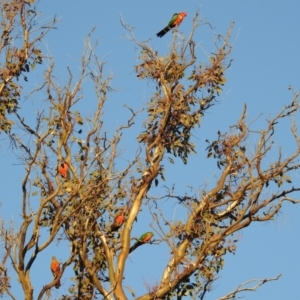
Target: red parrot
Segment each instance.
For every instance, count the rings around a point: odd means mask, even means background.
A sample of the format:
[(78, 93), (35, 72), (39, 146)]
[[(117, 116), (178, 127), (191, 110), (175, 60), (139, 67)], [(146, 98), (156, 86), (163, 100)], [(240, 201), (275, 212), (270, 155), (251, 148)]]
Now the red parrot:
[[(58, 275), (59, 276), (61, 272), (60, 268), (60, 264), (57, 260), (55, 256), (53, 256), (51, 262), (50, 266), (52, 273), (54, 277), (54, 279), (56, 279)], [(58, 289), (60, 286), (60, 281), (58, 281), (55, 286)]]
[(119, 229), (123, 224), (125, 220), (125, 218), (123, 214), (120, 214), (116, 216), (112, 225), (111, 226), (111, 231), (115, 231)]
[(181, 13), (176, 13), (174, 14), (166, 27), (156, 34), (158, 38), (159, 37), (163, 37), (168, 31), (176, 26), (178, 26), (183, 20), (187, 15), (185, 12), (179, 12)]
[(134, 250), (141, 245), (146, 243), (149, 242), (154, 235), (153, 232), (147, 232), (145, 233), (141, 236), (140, 237), (134, 245), (130, 248), (129, 253), (130, 253)]
[(64, 162), (65, 163), (61, 163), (58, 169), (58, 170), (60, 174), (63, 178), (68, 179), (70, 178), (70, 172), (67, 164)]

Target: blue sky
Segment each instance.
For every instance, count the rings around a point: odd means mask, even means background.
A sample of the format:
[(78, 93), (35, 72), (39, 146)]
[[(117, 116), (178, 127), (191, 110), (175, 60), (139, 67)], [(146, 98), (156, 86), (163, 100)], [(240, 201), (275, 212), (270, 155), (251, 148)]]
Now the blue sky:
[[(56, 15), (60, 21), (57, 26), (43, 41), (43, 46), (55, 59), (56, 76), (63, 83), (67, 75), (66, 65), (71, 67), (75, 74), (79, 71), (80, 61), (84, 40), (92, 28), (96, 26), (91, 40), (98, 40), (99, 45), (96, 51), (102, 61), (106, 61), (105, 75), (114, 74), (113, 87), (118, 91), (111, 94), (106, 110), (107, 129), (111, 131), (127, 119), (129, 113), (123, 108), (124, 103), (136, 109), (141, 108), (150, 98), (154, 90), (152, 83), (137, 80), (133, 67), (138, 63), (138, 48), (125, 38), (126, 33), (119, 20), (121, 14), (125, 22), (135, 27), (135, 36), (141, 40), (150, 40), (150, 45), (162, 54), (167, 52), (172, 39), (171, 32), (161, 39), (154, 35), (165, 26), (174, 12), (186, 11), (188, 15), (179, 28), (187, 36), (191, 29), (193, 16), (199, 7), (202, 20), (212, 23), (213, 31), (207, 26), (200, 26), (195, 35), (199, 57), (205, 58), (204, 53), (215, 50), (213, 43), (216, 33), (225, 34), (232, 20), (235, 24), (232, 37), (233, 49), (231, 56), (233, 60), (232, 66), (227, 72), (227, 82), (217, 104), (203, 118), (201, 128), (194, 133), (198, 148), (198, 154), (191, 157), (189, 166), (182, 166), (179, 161), (167, 171), (168, 183), (177, 183), (176, 191), (183, 194), (189, 185), (200, 189), (204, 182), (208, 180), (213, 184), (218, 172), (215, 162), (206, 159), (204, 139), (214, 139), (219, 128), (226, 131), (240, 116), (244, 103), (248, 106), (247, 121), (251, 122), (261, 115), (255, 126), (266, 126), (265, 119), (270, 115), (276, 114), (280, 108), (291, 101), (293, 94), (287, 87), (292, 86), (296, 92), (300, 89), (299, 70), (300, 66), (299, 1), (263, 0), (242, 1), (236, 0), (178, 1), (141, 1), (67, 0), (62, 1), (54, 0), (40, 2), (41, 21)], [(279, 281), (266, 284), (254, 293), (245, 293), (246, 299), (300, 299), (300, 291), (298, 287), (300, 263), (299, 252), (300, 206), (286, 204), (276, 220), (265, 224), (256, 224), (242, 231), (236, 254), (226, 256), (226, 263), (214, 290), (206, 299), (216, 299), (234, 289), (238, 284), (254, 278), (274, 277), (280, 273), (284, 274)], [(125, 275), (139, 296), (146, 292), (143, 282), (155, 283), (159, 278), (159, 262), (166, 262), (168, 253), (154, 249), (155, 246), (146, 245), (143, 252), (140, 248), (131, 255)], [(24, 175), (22, 167), (17, 164), (7, 142), (2, 135), (0, 150), (4, 159), (2, 164), (13, 171), (7, 174), (0, 173), (3, 192), (0, 199), (6, 220), (14, 219), (17, 224), (21, 190), (20, 181)], [(54, 251), (62, 261), (67, 257), (59, 244), (42, 256), (32, 270), (31, 275), (37, 290), (50, 281), (52, 277), (48, 268), (43, 262), (48, 261)], [(288, 136), (288, 122), (277, 135), (276, 145), (283, 145), (283, 155), (289, 155), (296, 145)], [(135, 136), (141, 131), (138, 122), (121, 146), (128, 152), (136, 150)], [(22, 113), (28, 117), (36, 107), (42, 107), (44, 99), (30, 98), (22, 103)], [(40, 79), (42, 67), (32, 73), (25, 92), (36, 85)], [(133, 229), (133, 234), (138, 236), (146, 229), (151, 219), (144, 215), (140, 226)], [(83, 113), (89, 114), (93, 103), (89, 103), (89, 91), (83, 99), (84, 104)], [(293, 185), (298, 185), (300, 175), (296, 172), (293, 176)], [(146, 270), (142, 263), (146, 254), (150, 263)], [(170, 216), (177, 213), (176, 206), (168, 207)], [(64, 274), (64, 279), (68, 283), (68, 274)], [(253, 145), (254, 140), (249, 140), (249, 146)], [(43, 277), (38, 274), (42, 267)], [(134, 286), (134, 281), (140, 284)]]

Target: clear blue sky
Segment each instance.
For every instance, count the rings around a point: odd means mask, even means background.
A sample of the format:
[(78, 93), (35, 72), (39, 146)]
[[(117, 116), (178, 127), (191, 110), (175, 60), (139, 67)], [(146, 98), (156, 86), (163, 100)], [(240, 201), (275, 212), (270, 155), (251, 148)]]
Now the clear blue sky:
[[(125, 103), (137, 109), (143, 106), (150, 98), (154, 90), (151, 83), (138, 81), (134, 72), (134, 67), (138, 62), (138, 49), (124, 37), (126, 33), (119, 20), (120, 13), (126, 22), (135, 27), (136, 37), (141, 40), (150, 40), (151, 46), (161, 53), (166, 53), (171, 41), (171, 33), (160, 39), (154, 35), (167, 23), (174, 12), (186, 11), (188, 15), (179, 28), (187, 36), (191, 30), (193, 14), (200, 8), (201, 17), (215, 26), (212, 32), (206, 25), (198, 28), (195, 38), (200, 53), (214, 50), (213, 45), (214, 33), (225, 34), (231, 21), (235, 22), (232, 40), (234, 46), (231, 57), (234, 61), (227, 73), (227, 83), (217, 105), (203, 118), (201, 128), (195, 132), (195, 142), (199, 144), (198, 153), (192, 157), (188, 166), (181, 166), (180, 161), (167, 174), (168, 182), (177, 184), (176, 191), (183, 194), (189, 185), (200, 189), (206, 179), (213, 183), (219, 171), (216, 167), (215, 162), (206, 160), (204, 140), (215, 138), (218, 129), (225, 130), (239, 118), (245, 102), (248, 106), (247, 121), (252, 122), (260, 113), (262, 115), (256, 126), (265, 126), (264, 120), (267, 116), (277, 113), (280, 108), (291, 101), (292, 95), (287, 86), (292, 86), (297, 92), (300, 87), (299, 73), (300, 65), (300, 23), (299, 19), (300, 1), (262, 0), (242, 1), (238, 0), (176, 1), (136, 1), (64, 0), (40, 1), (41, 20), (57, 15), (60, 20), (56, 29), (46, 37), (42, 44), (55, 58), (57, 77), (63, 81), (67, 76), (66, 65), (78, 72), (84, 39), (93, 27), (97, 26), (92, 38), (99, 41), (97, 52), (100, 58), (107, 62), (104, 74), (114, 73), (113, 85), (119, 92), (111, 94), (107, 108), (107, 128), (111, 130), (122, 123), (128, 115), (123, 107)], [(300, 207), (286, 204), (280, 216), (273, 222), (266, 224), (256, 224), (242, 231), (236, 255), (226, 255), (226, 263), (214, 290), (206, 299), (216, 299), (234, 289), (238, 284), (254, 278), (274, 277), (280, 273), (284, 274), (279, 281), (266, 284), (256, 292), (244, 293), (245, 299), (300, 299), (299, 279), (300, 260), (299, 256), (300, 238)], [(143, 252), (138, 250), (131, 255), (125, 275), (128, 283), (139, 295), (146, 292), (143, 282), (156, 283), (160, 278), (157, 271), (159, 263), (166, 262), (168, 252), (159, 251), (155, 246), (146, 245)], [(12, 173), (0, 174), (3, 192), (0, 199), (6, 220), (14, 219), (18, 225), (21, 187), (19, 183), (24, 174), (22, 167), (17, 165), (7, 143), (2, 135), (0, 150), (4, 159), (2, 163), (7, 168), (13, 164)], [(63, 261), (67, 255), (60, 245), (40, 257), (30, 273), (36, 287), (35, 293), (52, 278), (49, 268), (50, 258), (53, 252)], [(287, 156), (296, 146), (287, 136), (288, 126), (278, 133), (277, 144), (283, 145), (283, 154)], [(22, 103), (24, 115), (29, 114), (42, 99), (33, 98)], [(131, 136), (123, 144), (124, 149), (130, 151), (134, 140), (141, 127), (137, 124)], [(29, 88), (34, 87), (41, 76), (38, 70), (30, 76)], [(145, 215), (140, 228), (134, 228), (133, 234), (137, 236), (142, 234), (148, 221)], [(84, 113), (89, 113), (89, 94), (85, 94)], [(59, 293), (67, 290), (69, 273), (65, 273), (62, 282), (67, 282)], [(299, 186), (299, 173), (293, 175), (293, 185)], [(142, 264), (146, 254), (151, 264), (146, 268)], [(170, 216), (176, 213), (176, 205), (170, 209)], [(57, 296), (53, 290), (53, 299)]]

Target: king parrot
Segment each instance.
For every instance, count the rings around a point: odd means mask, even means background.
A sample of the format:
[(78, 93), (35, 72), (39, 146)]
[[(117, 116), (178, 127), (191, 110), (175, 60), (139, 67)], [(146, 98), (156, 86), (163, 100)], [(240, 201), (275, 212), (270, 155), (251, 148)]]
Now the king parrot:
[(187, 15), (185, 12), (179, 12), (181, 13), (176, 13), (174, 14), (166, 27), (156, 34), (158, 38), (159, 37), (163, 37), (168, 31), (176, 26), (178, 26), (183, 20)]
[[(51, 262), (50, 266), (52, 273), (54, 277), (54, 279), (56, 279), (58, 275), (59, 276), (61, 272), (60, 268), (60, 264), (56, 258), (57, 257), (53, 256)], [(58, 289), (60, 286), (60, 281), (58, 281), (55, 286)]]
[(111, 231), (115, 231), (120, 228), (123, 224), (125, 220), (125, 218), (123, 214), (120, 214), (116, 216), (112, 225), (111, 226)]
[(61, 163), (58, 169), (58, 170), (60, 174), (63, 178), (68, 179), (70, 178), (70, 172), (67, 164), (64, 162), (65, 163)]
[(129, 253), (130, 253), (134, 250), (141, 245), (146, 243), (149, 242), (154, 235), (154, 233), (152, 232), (147, 232), (140, 236), (140, 237), (134, 245), (130, 248)]

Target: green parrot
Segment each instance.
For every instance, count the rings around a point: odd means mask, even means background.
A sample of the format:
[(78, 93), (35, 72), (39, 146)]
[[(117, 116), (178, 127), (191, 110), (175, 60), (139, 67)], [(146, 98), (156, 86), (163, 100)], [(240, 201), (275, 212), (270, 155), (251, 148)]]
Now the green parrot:
[(181, 13), (176, 13), (174, 14), (166, 27), (156, 34), (158, 38), (159, 37), (163, 37), (168, 31), (176, 26), (178, 26), (183, 20), (187, 15), (185, 12), (179, 12)]
[(141, 245), (146, 243), (149, 242), (154, 235), (154, 233), (152, 232), (147, 232), (140, 236), (140, 237), (134, 245), (130, 248), (129, 253), (130, 253), (134, 250)]

